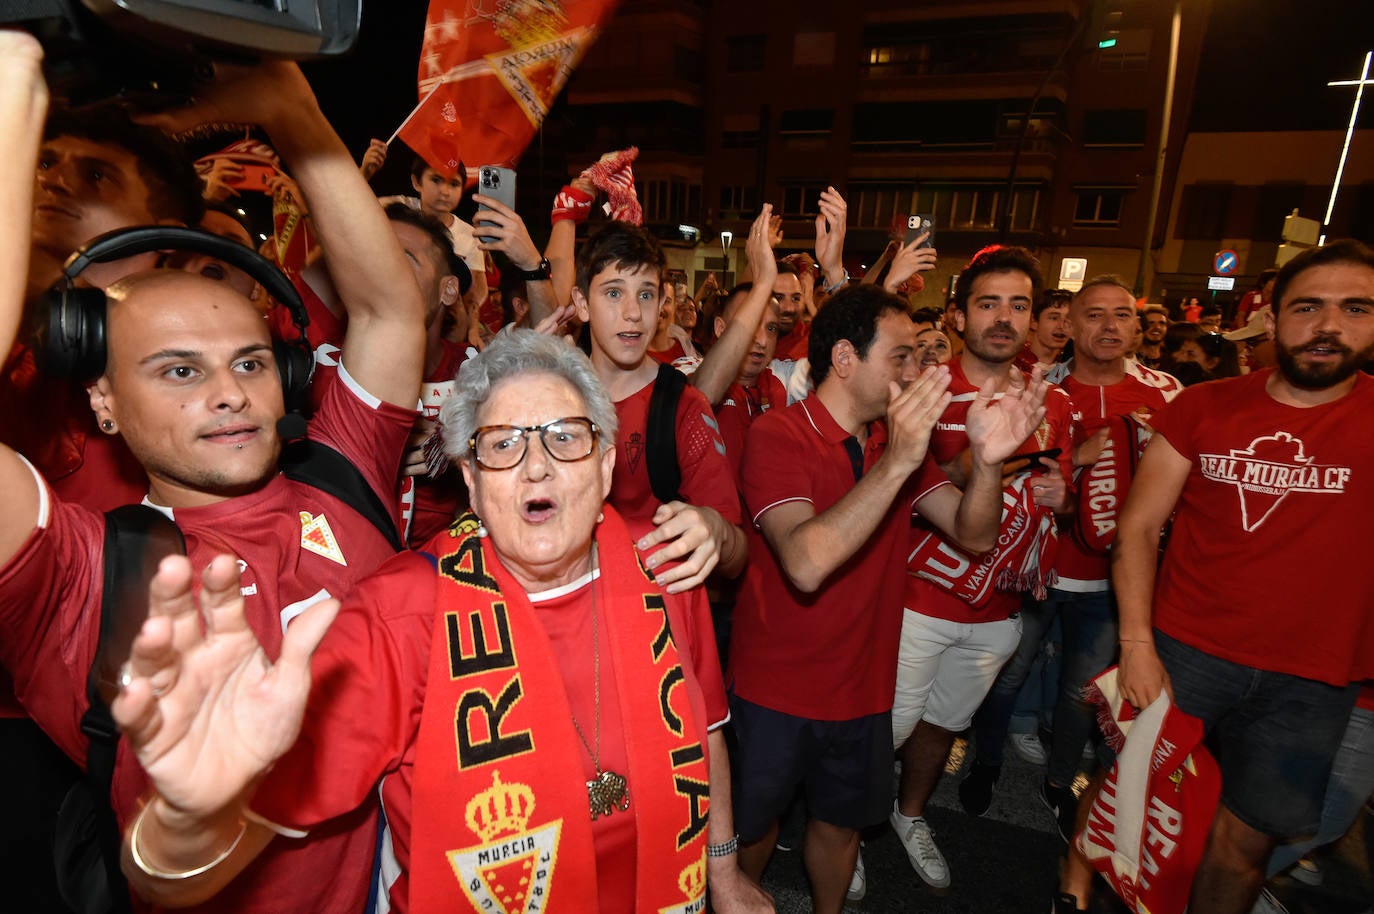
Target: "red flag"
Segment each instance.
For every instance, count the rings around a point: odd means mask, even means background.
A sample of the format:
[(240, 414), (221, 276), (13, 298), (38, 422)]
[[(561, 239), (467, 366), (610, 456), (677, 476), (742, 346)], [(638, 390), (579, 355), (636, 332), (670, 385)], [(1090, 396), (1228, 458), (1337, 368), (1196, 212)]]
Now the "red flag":
[(617, 0), (506, 0), (486, 6), (463, 0), (431, 0), (418, 73), (421, 104), (398, 132), (407, 145), (439, 171), (452, 172), (459, 158), (470, 167), (491, 164), (514, 166), (572, 73), (612, 12)]

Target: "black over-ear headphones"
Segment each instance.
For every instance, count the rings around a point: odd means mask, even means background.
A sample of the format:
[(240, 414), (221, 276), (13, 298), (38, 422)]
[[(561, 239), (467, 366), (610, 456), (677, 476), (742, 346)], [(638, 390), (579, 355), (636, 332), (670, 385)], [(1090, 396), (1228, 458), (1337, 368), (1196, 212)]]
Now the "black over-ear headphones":
[(63, 278), (48, 295), (47, 324), (40, 326), (36, 352), (40, 367), (48, 374), (87, 382), (103, 374), (107, 359), (106, 336), (107, 302), (102, 289), (77, 287), (73, 282), (91, 263), (103, 263), (154, 251), (172, 250), (206, 254), (241, 270), (260, 284), (273, 299), (288, 309), (299, 336), (296, 340), (274, 341), (274, 355), (281, 380), (287, 413), (303, 412), (308, 403), (308, 387), (315, 366), (313, 352), (305, 333), (310, 321), (299, 294), (285, 274), (265, 257), (235, 241), (196, 229), (158, 225), (120, 229), (95, 238), (69, 258), (63, 269)]

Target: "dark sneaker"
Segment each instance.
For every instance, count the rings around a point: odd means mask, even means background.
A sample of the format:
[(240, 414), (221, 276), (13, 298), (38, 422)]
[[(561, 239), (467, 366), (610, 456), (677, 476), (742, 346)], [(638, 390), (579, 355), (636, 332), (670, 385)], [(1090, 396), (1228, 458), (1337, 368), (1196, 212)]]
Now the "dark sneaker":
[(1054, 897), (1050, 914), (1081, 914), (1076, 905), (1076, 897), (1067, 893), (1057, 893)]
[(1039, 794), (1042, 802), (1052, 813), (1055, 817), (1058, 831), (1062, 839), (1067, 843), (1073, 836), (1076, 825), (1077, 799), (1070, 788), (1055, 787), (1046, 780), (1041, 782)]
[(987, 813), (995, 786), (999, 779), (1001, 766), (983, 764), (975, 762), (971, 767), (970, 772), (959, 785), (958, 793), (961, 804), (966, 813), (975, 817), (981, 817)]

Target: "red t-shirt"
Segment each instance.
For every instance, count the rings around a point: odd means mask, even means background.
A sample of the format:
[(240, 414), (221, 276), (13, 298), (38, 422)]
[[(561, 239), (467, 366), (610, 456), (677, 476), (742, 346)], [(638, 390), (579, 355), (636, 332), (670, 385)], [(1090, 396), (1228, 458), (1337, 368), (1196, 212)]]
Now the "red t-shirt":
[(1360, 374), (1351, 393), (1334, 402), (1305, 409), (1277, 403), (1264, 389), (1271, 370), (1190, 387), (1154, 419), (1154, 427), (1192, 466), (1175, 508), (1174, 523), (1154, 594), (1154, 624), (1166, 634), (1208, 653), (1236, 663), (1339, 685), (1374, 675), (1374, 577), (1359, 565), (1357, 533), (1367, 527), (1374, 498), (1374, 452), (1361, 432), (1374, 414), (1374, 379)]
[(668, 348), (661, 351), (649, 350), (648, 355), (661, 364), (672, 364), (678, 359), (685, 357), (686, 353), (680, 342), (674, 338)]
[[(402, 476), (399, 481), (400, 516), (402, 536), (407, 545), (415, 547), (447, 528), (467, 496), (460, 471), (456, 466), (451, 466), (437, 478), (426, 476)], [(437, 368), (426, 377), (421, 389), (421, 412), (427, 419), (437, 419), (440, 407), (453, 390), (458, 369), (468, 356), (468, 346), (442, 340), (443, 356)]]
[[(678, 461), (681, 474), (680, 494), (688, 504), (715, 508), (728, 523), (739, 525), (743, 520), (724, 445), (719, 434), (715, 417), (705, 396), (689, 385), (683, 391), (678, 404), (675, 429)], [(619, 425), (616, 441), (616, 456), (609, 502), (630, 522), (639, 521), (651, 523), (653, 515), (661, 503), (652, 492), (646, 460), (648, 411), (654, 382), (615, 404)]]
[(809, 342), (812, 326), (811, 322), (798, 320), (791, 332), (778, 340), (775, 352), (775, 359), (798, 361), (809, 357)]
[(736, 486), (741, 485), (740, 470), (747, 432), (756, 418), (772, 408), (781, 408), (787, 406), (787, 394), (784, 386), (770, 370), (763, 370), (752, 387), (746, 389), (736, 382), (729, 387), (722, 402), (715, 410), (720, 435), (726, 449), (726, 456), (731, 466)]
[[(1083, 384), (1071, 375), (1072, 362), (1063, 369), (1064, 376), (1057, 382), (1073, 401), (1074, 441), (1075, 446), (1109, 423), (1113, 417), (1134, 414), (1150, 423), (1151, 417), (1184, 388), (1172, 375), (1126, 360), (1126, 376), (1115, 384), (1104, 386)], [(1074, 535), (1060, 536), (1055, 568), (1059, 578), (1055, 588), (1077, 592), (1097, 592), (1107, 590), (1109, 581), (1109, 557), (1092, 553), (1084, 549)]]
[(5, 422), (0, 422), (0, 441), (26, 457), (47, 479), (51, 487), (63, 500), (102, 512), (127, 504), (137, 503), (147, 491), (148, 481), (145, 471), (128, 449), (122, 437), (107, 435), (99, 430), (86, 392), (81, 385), (40, 374), (31, 348), (16, 343), (0, 377), (0, 402), (4, 403)]
[[(811, 594), (794, 589), (757, 526), (761, 515), (784, 502), (810, 502), (818, 515), (829, 509), (857, 484), (846, 440), (855, 442), (814, 395), (789, 407), (772, 409), (753, 423), (748, 436), (741, 470), (744, 498), (754, 522), (749, 529), (750, 560), (734, 611), (729, 679), (739, 697), (777, 711), (814, 720), (846, 720), (890, 710), (893, 700), (898, 642), (901, 625), (902, 565), (913, 503), (950, 480), (928, 457), (908, 480), (867, 543)], [(886, 427), (880, 422), (871, 424), (863, 456), (863, 471), (869, 470), (886, 449)]]
[[(977, 608), (932, 582), (915, 576), (920, 567), (908, 565), (904, 600), (905, 608), (936, 618), (964, 623), (1004, 620), (1021, 609), (1020, 592), (997, 591), (984, 607)], [(970, 447), (964, 423), (969, 409), (979, 389), (969, 381), (963, 371), (960, 360), (956, 358), (949, 363), (953, 400), (942, 415), (931, 435), (929, 450), (936, 463), (945, 464)], [(1046, 399), (1046, 415), (1040, 426), (1018, 449), (1019, 454), (1060, 447), (1059, 465), (1067, 481), (1072, 479), (1072, 458), (1071, 404), (1062, 391), (1050, 387)], [(912, 526), (911, 537), (914, 544), (937, 529), (923, 519), (917, 519)], [(946, 545), (954, 554), (969, 555), (947, 540)], [(948, 573), (948, 567), (937, 571), (942, 576)]]
[[(84, 765), (87, 742), (78, 725), (87, 703), (84, 687), (97, 640), (103, 581), (103, 516), (62, 501), (46, 485), (36, 530), (0, 574), (0, 660), (13, 676), (16, 693), (32, 717), (71, 758)], [(279, 475), (257, 492), (203, 507), (177, 510), (174, 517), (183, 533), (193, 568), (202, 568), (216, 555), (227, 551), (240, 557), (248, 620), (270, 657), (277, 657), (284, 626), (310, 604), (345, 593), (354, 582), (393, 554), (380, 532), (367, 520), (333, 496)], [(287, 910), (328, 912), (363, 909), (375, 839), (375, 807), (337, 824), (308, 842), (271, 847), (227, 890), (195, 911)], [(379, 498), (390, 492), (414, 413), (379, 401), (362, 391), (342, 367), (310, 429), (310, 437), (333, 446), (358, 467)], [(121, 742), (111, 797), (120, 823), (125, 823), (148, 786), (142, 770)], [(301, 873), (332, 873), (329, 879), (302, 879)]]
[[(256, 814), (287, 829), (309, 832), (369, 800), (379, 780), (388, 833), (383, 844), (382, 873), (394, 912), (407, 912), (415, 746), (428, 671), (436, 576), (427, 561), (412, 553), (394, 558), (353, 590), (313, 661), (315, 683), (300, 739), (258, 788), (251, 805)], [(590, 742), (594, 738), (595, 698), (590, 689), (594, 661), (589, 650), (591, 617), (585, 578), (531, 601), (559, 659), (564, 681), (578, 684), (568, 695), (571, 709)], [(726, 722), (728, 713), (708, 603), (701, 587), (664, 598), (676, 646), (703, 692), (711, 730)], [(630, 913), (635, 909), (635, 817), (614, 815), (593, 821), (601, 911)], [(602, 687), (600, 757), (604, 770), (627, 771), (628, 757), (616, 690)], [(601, 681), (613, 682), (613, 661), (604, 647), (605, 615), (601, 615)], [(585, 751), (581, 763), (588, 781), (597, 774)], [(431, 546), (442, 551), (447, 544), (440, 538)], [(550, 759), (550, 764), (567, 765), (570, 759)]]
[[(318, 410), (323, 402), (325, 391), (336, 375), (347, 326), (347, 314), (337, 315), (330, 311), (323, 301), (298, 272), (290, 277), (301, 296), (309, 321), (306, 331), (306, 337), (314, 353), (315, 369), (311, 382), (309, 397), (311, 409)], [(267, 318), (274, 339), (294, 341), (301, 335), (293, 322), (291, 313), (285, 306), (277, 305), (268, 312)]]

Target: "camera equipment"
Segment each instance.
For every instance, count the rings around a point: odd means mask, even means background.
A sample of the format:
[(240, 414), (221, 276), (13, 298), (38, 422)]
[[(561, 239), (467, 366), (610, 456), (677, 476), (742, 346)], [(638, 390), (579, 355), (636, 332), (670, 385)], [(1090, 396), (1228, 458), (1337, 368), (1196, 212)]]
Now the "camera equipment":
[(0, 2), (0, 24), (21, 25), (33, 32), (45, 46), (45, 74), (53, 95), (75, 108), (115, 98), (146, 110), (155, 110), (191, 96), (193, 88), (209, 79), (215, 61), (249, 63), (263, 57), (300, 58), (341, 54), (351, 48), (358, 34), (362, 0), (80, 0), (25, 0), (21, 2)]

